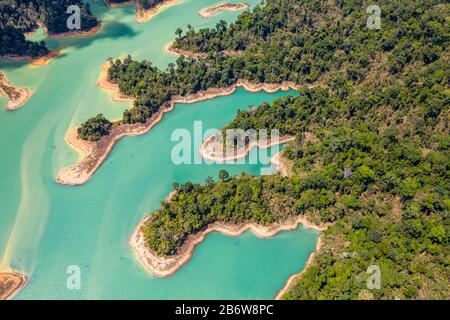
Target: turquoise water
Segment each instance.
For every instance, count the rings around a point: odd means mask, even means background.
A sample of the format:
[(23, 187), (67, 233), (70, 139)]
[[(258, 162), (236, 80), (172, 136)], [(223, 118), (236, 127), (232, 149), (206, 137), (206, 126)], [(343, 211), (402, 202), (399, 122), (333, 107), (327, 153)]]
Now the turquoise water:
[[(299, 227), (294, 231), (281, 233), (270, 239), (260, 239), (249, 232), (234, 238), (212, 233), (197, 248), (191, 261), (171, 277), (162, 279), (153, 278), (140, 266), (128, 245), (128, 239), (137, 224), (146, 214), (159, 208), (159, 203), (170, 191), (173, 182), (202, 181), (208, 176), (216, 177), (222, 167), (234, 174), (245, 172), (260, 174), (261, 165), (174, 165), (171, 160), (171, 150), (177, 143), (171, 141), (172, 131), (182, 128), (193, 131), (194, 121), (202, 121), (203, 129), (219, 128), (232, 119), (238, 109), (288, 94), (250, 93), (240, 89), (233, 95), (189, 105), (178, 104), (173, 112), (165, 115), (163, 120), (145, 136), (124, 138), (118, 143), (105, 163), (87, 184), (77, 187), (61, 186), (54, 181), (58, 171), (77, 160), (78, 155), (65, 144), (64, 135), (67, 129), (100, 112), (111, 118), (119, 118), (127, 103), (112, 103), (110, 95), (95, 86), (100, 68), (108, 57), (122, 57), (129, 53), (136, 59), (147, 58), (162, 68), (176, 58), (163, 54), (164, 45), (173, 40), (176, 27), (192, 24), (195, 28), (214, 25), (221, 18), (232, 20), (239, 13), (225, 12), (208, 19), (201, 18), (197, 13), (200, 8), (214, 4), (216, 0), (199, 1), (187, 0), (162, 12), (145, 24), (136, 24), (132, 5), (108, 11), (101, 3), (92, 3), (93, 10), (101, 19), (104, 27), (100, 33), (89, 38), (50, 39), (50, 47), (63, 49), (63, 54), (45, 66), (38, 68), (19, 62), (0, 62), (0, 68), (14, 84), (32, 88), (35, 94), (24, 107), (14, 112), (4, 111), (4, 99), (0, 100), (0, 148), (2, 155), (0, 162), (0, 269), (12, 268), (31, 276), (28, 285), (15, 297), (19, 299), (81, 299), (222, 298), (272, 298), (291, 274), (299, 272), (317, 242), (317, 233)], [(81, 290), (66, 289), (67, 268), (70, 264), (81, 267)], [(39, 40), (46, 37), (39, 32), (32, 37)]]

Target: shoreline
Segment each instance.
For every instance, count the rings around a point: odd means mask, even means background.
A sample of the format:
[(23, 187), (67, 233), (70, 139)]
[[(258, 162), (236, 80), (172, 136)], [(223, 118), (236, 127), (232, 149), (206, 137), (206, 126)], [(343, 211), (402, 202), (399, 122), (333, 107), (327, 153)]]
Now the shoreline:
[[(168, 54), (169, 55), (178, 57), (179, 56), (184, 56), (186, 57), (199, 59), (208, 57), (208, 53), (198, 53), (186, 50), (171, 47), (173, 46), (171, 45), (175, 42), (173, 41), (166, 44), (163, 49), (164, 53)], [(243, 52), (241, 51), (233, 51), (223, 50), (225, 51), (221, 51), (224, 56), (229, 57), (234, 57), (238, 56)]]
[[(107, 0), (103, 0), (103, 2), (106, 6), (107, 8), (111, 9), (120, 7), (134, 4), (135, 2), (135, 0), (131, 0), (126, 2), (118, 3), (111, 3), (111, 2)], [(98, 0), (96, 0), (97, 3)]]
[(217, 14), (222, 11), (235, 11), (244, 10), (249, 8), (249, 5), (246, 3), (234, 3), (224, 2), (213, 6), (204, 8), (199, 11), (199, 15), (204, 18), (208, 18), (209, 17)]
[(286, 177), (290, 175), (291, 169), (287, 164), (282, 161), (290, 161), (282, 157), (281, 152), (280, 150), (279, 152), (278, 152), (270, 158), (270, 163), (275, 167), (276, 171), (280, 173), (281, 176), (286, 176)]
[(0, 292), (0, 300), (5, 300), (12, 299), (25, 285), (27, 281), (28, 280), (26, 276), (17, 272), (13, 271), (3, 271), (5, 272), (0, 272), (0, 284), (3, 282), (8, 282), (12, 281), (12, 288), (7, 288), (9, 289), (4, 292)]
[(146, 245), (145, 238), (140, 229), (152, 218), (152, 213), (141, 221), (133, 232), (129, 240), (129, 244), (137, 256), (144, 269), (154, 276), (160, 278), (167, 277), (175, 273), (191, 259), (197, 245), (202, 242), (209, 233), (216, 232), (232, 237), (238, 236), (249, 230), (259, 238), (270, 238), (283, 231), (288, 231), (295, 230), (300, 223), (304, 228), (314, 230), (320, 232), (327, 228), (326, 224), (317, 225), (311, 222), (304, 216), (300, 216), (282, 222), (267, 226), (263, 226), (255, 223), (246, 223), (235, 225), (231, 225), (219, 222), (212, 223), (206, 229), (195, 234), (189, 235), (177, 254), (169, 257), (163, 257), (159, 256), (148, 249)]
[(166, 0), (158, 4), (154, 7), (147, 9), (141, 8), (139, 4), (136, 4), (136, 19), (137, 23), (144, 23), (150, 20), (155, 16), (162, 10), (175, 5), (179, 4), (184, 0)]
[(31, 64), (37, 67), (39, 67), (45, 65), (51, 61), (54, 58), (60, 55), (61, 51), (62, 50), (49, 50), (49, 53), (41, 57), (37, 58), (33, 58), (29, 56), (9, 55), (0, 57), (2, 58), (2, 59), (14, 61), (26, 61)]
[[(286, 91), (297, 86), (291, 83), (273, 84), (253, 84), (243, 80), (239, 80), (235, 85), (225, 88), (214, 88), (186, 96), (173, 96), (171, 100), (163, 105), (158, 112), (153, 115), (144, 123), (130, 124), (121, 124), (111, 129), (110, 134), (97, 141), (93, 142), (84, 141), (82, 142), (91, 146), (84, 148), (87, 151), (79, 161), (71, 166), (63, 169), (57, 174), (56, 181), (61, 184), (68, 185), (80, 185), (86, 183), (99, 168), (106, 159), (112, 150), (115, 144), (124, 136), (136, 136), (145, 134), (163, 119), (164, 113), (173, 111), (176, 103), (190, 104), (210, 99), (217, 97), (230, 95), (236, 91), (238, 87), (244, 87), (247, 91), (254, 92), (258, 92), (264, 90), (269, 93), (273, 93), (279, 90)], [(103, 89), (116, 92), (115, 97), (129, 101), (134, 101), (134, 97), (124, 96), (120, 96), (120, 92), (117, 85), (107, 81), (107, 72), (106, 67), (102, 67), (102, 71), (96, 85)], [(78, 149), (80, 144), (78, 137), (69, 136), (69, 131), (66, 135), (66, 142), (76, 151), (80, 153)]]
[(50, 34), (47, 29), (44, 25), (40, 24), (39, 25), (45, 32), (48, 38), (60, 39), (61, 38), (77, 36), (82, 37), (88, 37), (93, 35), (99, 32), (102, 28), (102, 25), (99, 21), (98, 24), (90, 29), (89, 30), (71, 31), (64, 32), (62, 33)]
[(32, 91), (28, 88), (22, 88), (14, 86), (7, 78), (4, 74), (0, 72), (0, 94), (6, 97), (7, 101), (6, 110), (11, 111), (16, 110), (20, 108), (30, 99), (32, 95)]
[(166, 54), (173, 56), (182, 56), (194, 58), (205, 58), (209, 55), (208, 54), (204, 53), (196, 53), (189, 51), (181, 49), (177, 49), (172, 47), (173, 42), (170, 42), (166, 44), (163, 49)]
[(296, 273), (290, 276), (286, 282), (286, 284), (280, 289), (276, 295), (275, 294), (274, 300), (281, 300), (283, 295), (288, 292), (294, 283), (311, 265), (314, 261), (318, 253), (322, 247), (323, 245), (323, 234), (321, 234), (318, 238), (316, 246), (315, 251), (311, 252), (302, 270), (298, 273)]
[[(265, 149), (278, 145), (286, 143), (295, 139), (295, 137), (286, 135), (279, 137), (278, 141), (268, 143), (267, 140), (253, 142), (243, 148), (236, 150), (234, 150), (231, 154), (229, 153), (224, 154), (223, 152), (220, 154), (215, 153), (215, 149), (214, 140), (217, 135), (212, 135), (204, 140), (200, 148), (200, 155), (203, 159), (220, 163), (225, 163), (229, 161), (233, 161), (244, 158), (256, 147), (260, 148)], [(274, 165), (273, 161), (278, 164), (280, 155), (278, 153), (271, 158), (271, 161)], [(277, 157), (273, 159), (276, 155)]]
[[(37, 67), (43, 66), (50, 62), (54, 58), (60, 55), (62, 50), (61, 49), (55, 50), (50, 50), (49, 48), (49, 52), (45, 55), (38, 58), (34, 58), (30, 56), (8, 55), (0, 57), (2, 59), (14, 61), (26, 61), (31, 64)], [(89, 30), (85, 31), (70, 31), (62, 33), (54, 34), (49, 34), (47, 29), (42, 23), (38, 22), (38, 26), (43, 29), (45, 33), (48, 38), (53, 38), (57, 39), (76, 36), (83, 37), (88, 37), (93, 35), (97, 33), (102, 29), (102, 25), (100, 22), (94, 27)], [(35, 30), (29, 33), (30, 34), (34, 33), (37, 31)]]

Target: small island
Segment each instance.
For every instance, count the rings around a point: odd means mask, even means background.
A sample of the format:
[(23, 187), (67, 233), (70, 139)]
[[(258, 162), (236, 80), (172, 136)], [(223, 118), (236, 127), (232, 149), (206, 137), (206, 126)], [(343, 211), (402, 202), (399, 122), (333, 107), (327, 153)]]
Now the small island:
[(237, 11), (247, 9), (249, 7), (247, 3), (233, 3), (225, 2), (213, 6), (211, 7), (204, 8), (199, 11), (199, 15), (204, 18), (206, 18), (214, 15), (220, 12), (221, 11)]
[(4, 95), (8, 99), (6, 109), (10, 111), (15, 110), (19, 108), (25, 104), (31, 96), (31, 91), (27, 88), (19, 88), (12, 85), (3, 73), (0, 72), (0, 94)]
[(27, 280), (25, 276), (16, 272), (10, 271), (12, 272), (0, 272), (0, 300), (4, 300), (12, 298), (25, 284)]

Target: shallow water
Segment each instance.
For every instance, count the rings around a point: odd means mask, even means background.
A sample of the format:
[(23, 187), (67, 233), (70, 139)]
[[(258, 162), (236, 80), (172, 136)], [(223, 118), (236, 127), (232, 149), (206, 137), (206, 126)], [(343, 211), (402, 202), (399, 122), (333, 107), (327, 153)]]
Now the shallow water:
[[(0, 269), (13, 268), (30, 276), (29, 284), (15, 297), (21, 299), (132, 298), (136, 299), (157, 298), (272, 298), (291, 274), (300, 271), (317, 242), (317, 233), (300, 227), (291, 232), (283, 232), (270, 239), (260, 239), (249, 232), (235, 238), (212, 233), (197, 248), (191, 261), (170, 278), (157, 279), (148, 274), (139, 264), (128, 245), (128, 239), (140, 219), (156, 209), (170, 191), (173, 182), (202, 181), (208, 176), (217, 177), (218, 170), (225, 168), (231, 173), (247, 172), (257, 174), (261, 173), (261, 165), (175, 165), (171, 160), (171, 150), (177, 144), (171, 140), (172, 131), (182, 128), (193, 131), (194, 121), (202, 121), (203, 129), (219, 128), (232, 119), (238, 109), (288, 94), (249, 93), (240, 88), (232, 95), (189, 105), (178, 104), (173, 112), (165, 115), (163, 120), (145, 136), (124, 138), (117, 144), (105, 163), (87, 184), (77, 187), (61, 186), (54, 179), (59, 170), (77, 160), (78, 155), (65, 144), (64, 135), (67, 129), (100, 112), (111, 118), (119, 118), (127, 103), (112, 103), (111, 94), (98, 89), (95, 84), (101, 67), (108, 57), (123, 57), (128, 53), (139, 59), (147, 58), (161, 68), (176, 59), (163, 53), (164, 45), (173, 40), (176, 27), (191, 24), (196, 28), (213, 25), (221, 19), (233, 20), (238, 12), (224, 12), (206, 20), (197, 15), (200, 8), (214, 4), (217, 0), (188, 0), (164, 10), (145, 24), (136, 24), (133, 5), (109, 10), (100, 3), (90, 3), (104, 25), (102, 31), (91, 38), (48, 39), (50, 47), (63, 49), (62, 55), (40, 69), (21, 62), (0, 62), (0, 68), (15, 85), (31, 87), (35, 94), (24, 107), (14, 112), (4, 111), (5, 99), (0, 99), (0, 165)], [(66, 288), (67, 268), (70, 264), (81, 267), (81, 290), (70, 290)], [(36, 40), (46, 38), (41, 31), (31, 37)], [(252, 6), (259, 1), (250, 0)]]

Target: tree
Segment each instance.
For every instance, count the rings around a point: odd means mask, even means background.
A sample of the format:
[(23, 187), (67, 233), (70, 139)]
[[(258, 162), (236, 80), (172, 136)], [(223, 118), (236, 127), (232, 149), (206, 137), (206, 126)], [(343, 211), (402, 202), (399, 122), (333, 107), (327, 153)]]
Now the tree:
[(224, 182), (229, 180), (230, 177), (228, 171), (227, 171), (223, 169), (219, 171), (219, 179)]
[(176, 35), (180, 38), (181, 38), (181, 34), (182, 36), (183, 30), (182, 29), (178, 27), (175, 32), (175, 36)]

